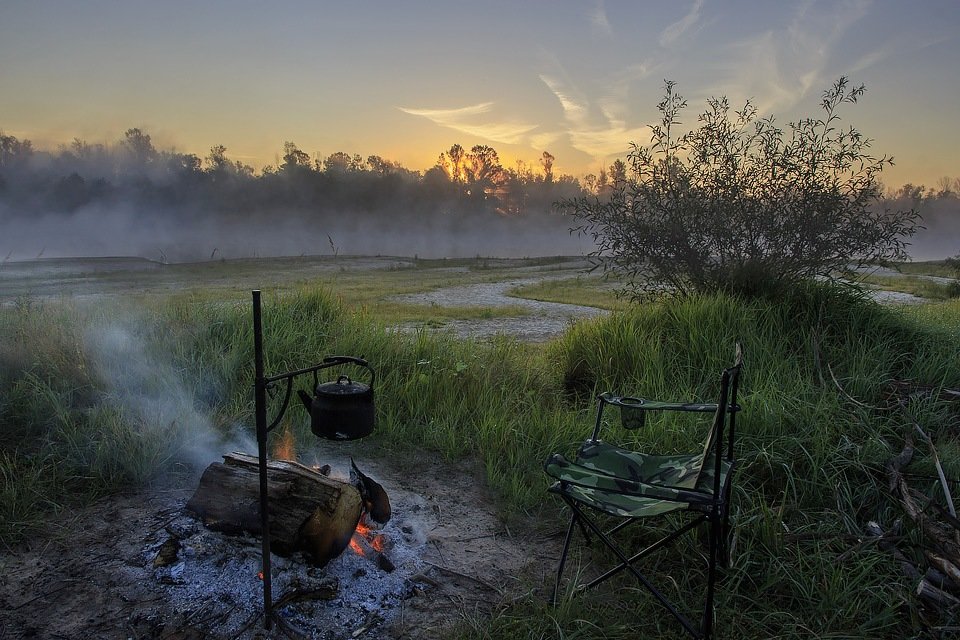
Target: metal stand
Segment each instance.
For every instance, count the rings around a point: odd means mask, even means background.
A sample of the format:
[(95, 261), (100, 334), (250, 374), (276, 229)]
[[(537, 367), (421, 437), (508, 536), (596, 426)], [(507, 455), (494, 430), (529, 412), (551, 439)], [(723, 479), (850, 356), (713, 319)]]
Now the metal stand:
[[(262, 571), (264, 610), (264, 627), (268, 630), (273, 629), (273, 611), (269, 516), (267, 466), (267, 436), (280, 422), (288, 407), (292, 391), (293, 379), (300, 375), (343, 364), (343, 360), (335, 358), (327, 358), (324, 362), (302, 369), (266, 377), (264, 373), (261, 307), (261, 291), (252, 290), (253, 306), (254, 352), (255, 379), (254, 383), (255, 395), (255, 416), (258, 446), (260, 507), (262, 540)], [(282, 405), (276, 418), (268, 425), (266, 402), (267, 390), (280, 380), (286, 380), (286, 389)]]

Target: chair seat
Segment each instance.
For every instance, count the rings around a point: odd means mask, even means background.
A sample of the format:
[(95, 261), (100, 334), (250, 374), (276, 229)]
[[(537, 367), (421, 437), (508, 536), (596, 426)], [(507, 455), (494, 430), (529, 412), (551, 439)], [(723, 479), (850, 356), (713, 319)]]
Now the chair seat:
[(659, 499), (625, 495), (587, 488), (558, 481), (547, 490), (551, 492), (569, 496), (572, 499), (604, 512), (622, 517), (635, 518), (650, 517), (688, 508), (689, 504)]
[[(627, 517), (645, 517), (682, 509), (708, 505), (713, 502), (714, 470), (711, 465), (703, 465), (703, 454), (685, 455), (649, 455), (624, 449), (601, 442), (587, 441), (580, 449), (574, 463), (556, 453), (548, 459), (545, 469), (548, 474), (558, 480), (550, 490), (611, 514)], [(727, 461), (721, 461), (721, 486), (725, 486), (732, 464)]]

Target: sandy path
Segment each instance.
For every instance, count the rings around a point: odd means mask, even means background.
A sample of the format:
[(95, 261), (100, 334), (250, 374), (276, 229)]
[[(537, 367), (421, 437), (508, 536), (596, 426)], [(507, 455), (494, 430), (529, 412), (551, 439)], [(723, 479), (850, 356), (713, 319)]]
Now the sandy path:
[(579, 320), (599, 317), (609, 314), (607, 310), (594, 307), (539, 301), (509, 296), (509, 292), (517, 288), (556, 278), (541, 277), (509, 280), (500, 282), (473, 284), (439, 289), (434, 291), (393, 297), (392, 301), (429, 306), (433, 305), (449, 307), (518, 307), (529, 311), (529, 315), (483, 319), (452, 320), (444, 324), (441, 330), (450, 331), (459, 337), (487, 338), (500, 334), (508, 335), (526, 342), (542, 342), (562, 334), (570, 325)]

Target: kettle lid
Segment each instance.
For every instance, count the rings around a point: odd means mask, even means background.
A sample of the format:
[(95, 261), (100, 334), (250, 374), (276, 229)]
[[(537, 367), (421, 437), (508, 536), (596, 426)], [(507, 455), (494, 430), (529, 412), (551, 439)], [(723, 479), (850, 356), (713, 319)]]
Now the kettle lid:
[(347, 375), (340, 375), (336, 381), (329, 382), (317, 385), (315, 391), (316, 395), (353, 395), (366, 393), (370, 390), (370, 386), (366, 384), (358, 382), (353, 382)]

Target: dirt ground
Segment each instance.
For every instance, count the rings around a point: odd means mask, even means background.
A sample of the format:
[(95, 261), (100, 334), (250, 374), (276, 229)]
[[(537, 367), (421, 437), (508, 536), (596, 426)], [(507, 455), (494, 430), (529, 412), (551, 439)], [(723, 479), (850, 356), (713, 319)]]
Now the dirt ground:
[[(465, 616), (485, 616), (502, 604), (521, 596), (545, 597), (559, 551), (560, 537), (535, 532), (532, 527), (506, 527), (496, 516), (479, 467), (447, 464), (425, 456), (416, 460), (404, 460), (401, 467), (364, 460), (364, 470), (386, 488), (406, 531), (418, 530), (410, 556), (396, 571), (406, 570), (400, 595), (389, 604), (363, 604), (364, 619), (351, 616), (350, 585), (294, 610), (278, 610), (286, 618), (269, 632), (263, 628), (261, 587), (252, 569), (239, 580), (249, 583), (249, 598), (237, 600), (228, 587), (239, 578), (230, 570), (236, 555), (246, 557), (248, 566), (259, 566), (260, 541), (248, 536), (226, 540), (219, 534), (209, 532), (182, 512), (195, 486), (171, 488), (109, 499), (61, 518), (51, 531), (18, 548), (0, 553), (0, 639), (29, 638), (79, 639), (96, 638), (391, 638), (441, 638)], [(219, 555), (205, 561), (213, 573), (199, 575), (204, 585), (170, 579), (171, 571), (154, 568), (159, 545), (185, 529), (193, 529), (193, 540), (207, 540), (203, 545), (181, 543), (178, 561), (198, 548), (217, 546)], [(292, 594), (295, 585), (305, 592), (303, 581), (329, 585), (341, 563), (360, 563), (348, 550), (324, 569), (308, 569), (299, 558), (274, 558), (274, 566), (297, 577), (292, 582), (274, 579), (274, 603)], [(376, 580), (380, 572), (372, 565), (361, 570), (344, 569), (355, 579)]]

